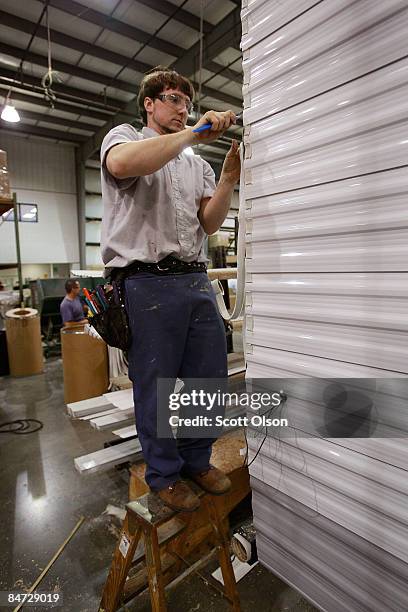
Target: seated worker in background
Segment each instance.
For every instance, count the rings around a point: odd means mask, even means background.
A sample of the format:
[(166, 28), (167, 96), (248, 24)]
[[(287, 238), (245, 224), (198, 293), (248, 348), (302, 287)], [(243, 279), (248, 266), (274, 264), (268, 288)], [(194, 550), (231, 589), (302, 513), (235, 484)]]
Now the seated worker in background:
[(60, 305), (60, 313), (65, 327), (69, 327), (83, 325), (89, 321), (83, 316), (86, 315), (88, 309), (86, 305), (83, 305), (79, 297), (80, 289), (81, 289), (80, 284), (76, 279), (68, 279), (65, 284), (66, 295)]

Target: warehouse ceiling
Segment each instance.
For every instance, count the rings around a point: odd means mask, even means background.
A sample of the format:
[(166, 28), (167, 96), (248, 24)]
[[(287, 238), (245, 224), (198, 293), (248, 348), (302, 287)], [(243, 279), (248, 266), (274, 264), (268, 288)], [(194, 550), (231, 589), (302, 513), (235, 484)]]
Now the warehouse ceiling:
[[(43, 0), (0, 0), (0, 100), (3, 105), (11, 85), (11, 98), (22, 120), (14, 125), (0, 120), (0, 129), (43, 138), (74, 143), (80, 146), (83, 160), (97, 159), (103, 136), (115, 125), (126, 122), (140, 128), (141, 122), (137, 112), (136, 99), (139, 85), (144, 73), (159, 64), (170, 66), (193, 81), (197, 90), (201, 75), (201, 112), (209, 109), (241, 111), (242, 106), (241, 35), (240, 0), (80, 0), (48, 0), (48, 22), (51, 45), (52, 70), (58, 71), (61, 81), (51, 85), (56, 97), (53, 109), (45, 96), (41, 81), (48, 68), (47, 17)], [(234, 126), (223, 138), (210, 146), (200, 145), (199, 153), (216, 167), (222, 162), (232, 137), (240, 137), (241, 129)], [(200, 15), (202, 15), (202, 66), (200, 71)]]

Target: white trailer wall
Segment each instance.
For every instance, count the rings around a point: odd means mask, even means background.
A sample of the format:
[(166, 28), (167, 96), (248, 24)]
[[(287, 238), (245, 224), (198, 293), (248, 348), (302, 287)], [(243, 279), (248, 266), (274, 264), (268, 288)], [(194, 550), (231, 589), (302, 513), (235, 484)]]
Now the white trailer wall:
[[(408, 375), (408, 266), (407, 167), (408, 135), (406, 34), (408, 30), (408, 7), (405, 1), (337, 0), (310, 1), (244, 0), (242, 13), (244, 66), (245, 179), (247, 228), (246, 352), (249, 378), (351, 377), (389, 380), (387, 390), (402, 396), (391, 379)], [(326, 612), (403, 610), (408, 608), (408, 492), (405, 486), (408, 474), (408, 455), (406, 439), (302, 438), (277, 441), (270, 435), (250, 469), (260, 560)], [(299, 385), (285, 408), (297, 415), (306, 414), (312, 398)], [(252, 457), (261, 439), (249, 438)], [(402, 428), (408, 430), (404, 413)]]

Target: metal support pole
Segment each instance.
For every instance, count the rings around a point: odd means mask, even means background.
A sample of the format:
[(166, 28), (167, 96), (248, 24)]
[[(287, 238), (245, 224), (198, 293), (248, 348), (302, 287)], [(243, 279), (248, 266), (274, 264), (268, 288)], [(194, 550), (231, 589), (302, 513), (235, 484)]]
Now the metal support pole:
[(18, 213), (17, 198), (16, 193), (13, 193), (13, 200), (14, 222), (15, 234), (16, 244), (17, 266), (18, 270), (19, 288), (19, 297), (20, 307), (24, 307), (23, 285), (22, 270), (21, 258), (20, 243), (19, 234), (18, 217)]

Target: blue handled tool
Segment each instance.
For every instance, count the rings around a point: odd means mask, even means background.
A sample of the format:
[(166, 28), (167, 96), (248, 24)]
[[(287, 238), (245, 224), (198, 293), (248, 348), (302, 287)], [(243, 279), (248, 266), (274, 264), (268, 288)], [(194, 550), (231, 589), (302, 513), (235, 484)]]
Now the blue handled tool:
[[(193, 130), (194, 133), (198, 133), (209, 129), (213, 126), (212, 125), (211, 123), (207, 123)], [(243, 113), (244, 112), (242, 112), (237, 115), (236, 116), (236, 120), (238, 121), (242, 119)]]

